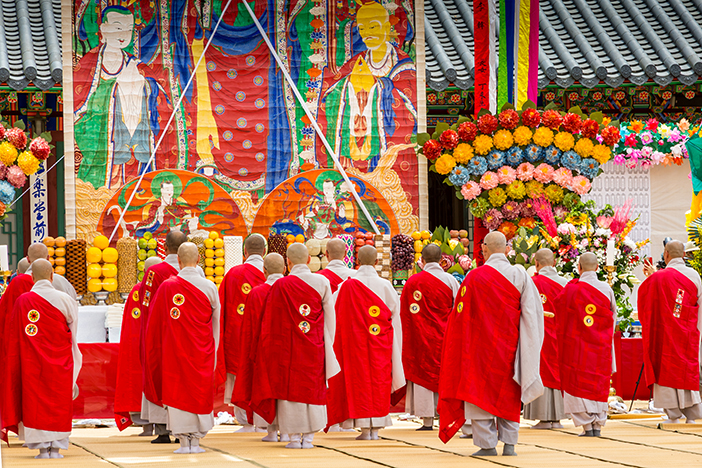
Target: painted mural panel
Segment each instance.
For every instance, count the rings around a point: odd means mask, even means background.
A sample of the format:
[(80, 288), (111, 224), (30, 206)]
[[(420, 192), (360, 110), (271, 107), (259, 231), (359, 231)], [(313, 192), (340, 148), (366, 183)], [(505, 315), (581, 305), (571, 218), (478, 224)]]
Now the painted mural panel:
[[(370, 228), (337, 171), (332, 160), (287, 82), (249, 13), (241, 2), (233, 1), (224, 13), (225, 2), (206, 0), (146, 0), (121, 2), (78, 0), (72, 5), (73, 35), (73, 71), (74, 109), (77, 231), (80, 238), (119, 230), (119, 234), (134, 235), (148, 228), (160, 234), (172, 229), (217, 230), (223, 234), (242, 235), (248, 231), (267, 232), (277, 221), (261, 208), (300, 198), (290, 187), (297, 185), (324, 202), (330, 184), (349, 206), (351, 216), (324, 208), (322, 215), (297, 214), (288, 220), (287, 229), (301, 230), (316, 237), (333, 234), (336, 229), (310, 228), (321, 216), (347, 231)], [(370, 211), (383, 230), (410, 232), (418, 227), (418, 166), (414, 148), (417, 125), (413, 3), (396, 0), (378, 2), (257, 0), (248, 2), (323, 132), (358, 190), (366, 190)], [(117, 225), (119, 216), (136, 187), (138, 203), (126, 210), (124, 223)], [(157, 205), (168, 207), (169, 219), (165, 220)], [(138, 188), (135, 181), (142, 174), (147, 174)]]

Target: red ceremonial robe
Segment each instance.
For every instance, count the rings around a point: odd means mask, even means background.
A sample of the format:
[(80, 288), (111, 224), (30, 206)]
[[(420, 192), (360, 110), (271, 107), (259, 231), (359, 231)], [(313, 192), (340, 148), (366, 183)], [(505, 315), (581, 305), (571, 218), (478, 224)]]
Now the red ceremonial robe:
[(240, 358), (239, 354), (241, 331), (243, 321), (245, 304), (248, 295), (254, 287), (261, 285), (265, 282), (265, 277), (262, 271), (250, 264), (245, 263), (231, 269), (227, 273), (219, 290), (220, 300), (222, 311), (222, 344), (218, 361), (226, 364), (226, 373), (237, 375)]
[(463, 282), (448, 324), (443, 347), (439, 390), (440, 438), (446, 444), (465, 422), (464, 402), (471, 403), (500, 418), (519, 422), (521, 406), (521, 388), (513, 378), (515, 360), (519, 339), (519, 325), (521, 312), (520, 293), (500, 272), (490, 266), (484, 265), (468, 273)]
[(544, 386), (553, 389), (560, 389), (560, 378), (558, 354), (557, 324), (556, 320), (557, 316), (554, 301), (564, 288), (558, 283), (542, 275), (536, 274), (532, 278), (540, 294), (544, 311), (554, 313), (554, 317), (544, 317), (544, 340), (542, 345), (540, 363), (540, 375)]
[(325, 277), (330, 281), (331, 289), (332, 293), (335, 293), (339, 287), (339, 286), (344, 280), (332, 271), (328, 269), (324, 269), (317, 272), (319, 274)]
[(557, 322), (559, 336), (569, 338), (559, 342), (559, 357), (561, 389), (574, 397), (597, 401), (606, 402), (608, 398), (612, 368), (612, 345), (614, 321), (609, 298), (592, 286), (575, 279), (568, 283), (560, 295), (556, 298), (555, 307), (558, 311)]
[(236, 406), (250, 411), (253, 387), (253, 371), (257, 348), (261, 331), (261, 321), (271, 285), (264, 283), (253, 289), (247, 298), (241, 336), (240, 362), (231, 400)]
[(392, 312), (378, 296), (360, 281), (349, 278), (339, 288), (335, 309), (337, 322), (334, 350), (341, 369), (340, 373), (330, 379), (328, 398), (328, 427), (346, 420), (379, 417), (384, 417), (389, 413), (391, 405), (392, 381), (392, 351), (394, 332), (392, 325)]
[(139, 352), (139, 348), (141, 329), (141, 303), (139, 299), (140, 282), (133, 287), (127, 300), (124, 308), (119, 348), (118, 366), (116, 382), (116, 387), (114, 404), (115, 420), (120, 432), (132, 424), (130, 412), (139, 412), (141, 408), (143, 384), (142, 380), (143, 372)]
[(212, 309), (209, 299), (194, 285), (178, 276), (167, 280), (159, 287), (155, 301), (154, 325), (159, 325), (162, 330), (162, 354), (153, 358), (161, 358), (162, 365), (161, 390), (163, 405), (196, 414), (208, 414), (213, 411), (214, 401), (214, 369), (216, 352), (212, 326)]
[(699, 343), (697, 289), (696, 285), (683, 274), (672, 268), (666, 268), (655, 273), (643, 282), (638, 292), (639, 319), (642, 325), (642, 333), (646, 384), (650, 386), (656, 383), (662, 386), (685, 390), (699, 391)]
[(298, 277), (292, 275), (276, 280), (269, 293), (261, 322), (261, 331), (254, 365), (253, 386), (257, 390), (251, 401), (251, 409), (269, 423), (273, 423), (276, 413), (276, 400), (284, 400), (314, 405), (325, 405), (327, 388), (325, 371), (324, 314), (322, 299), (317, 291)]
[(406, 379), (434, 392), (439, 392), (439, 379), (441, 364), (442, 345), (448, 321), (453, 305), (453, 291), (439, 279), (430, 273), (423, 271), (410, 277), (404, 287), (401, 299), (401, 318), (403, 333), (403, 346), (402, 353), (404, 370)]
[(6, 340), (3, 344), (6, 355), (4, 373), (2, 377), (3, 397), (0, 403), (0, 411), (2, 415), (2, 428), (16, 432), (20, 421), (26, 427), (39, 430), (62, 432), (70, 432), (72, 427), (73, 405), (73, 371), (72, 336), (64, 314), (39, 295), (31, 291), (20, 296), (15, 303), (7, 327)]

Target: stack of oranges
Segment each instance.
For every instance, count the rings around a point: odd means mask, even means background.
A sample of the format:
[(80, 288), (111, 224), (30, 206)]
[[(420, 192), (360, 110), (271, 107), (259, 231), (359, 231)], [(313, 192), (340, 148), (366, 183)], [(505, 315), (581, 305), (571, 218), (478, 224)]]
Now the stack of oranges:
[(286, 238), (288, 245), (289, 246), (294, 243), (305, 243), (305, 239), (304, 235), (300, 234), (297, 235), (289, 234), (286, 237)]
[(218, 285), (222, 283), (225, 272), (224, 267), (225, 263), (224, 256), (224, 242), (217, 232), (213, 231), (209, 234), (209, 238), (204, 240), (205, 250), (205, 274), (207, 279)]
[(65, 265), (66, 267), (66, 257), (65, 259), (66, 252), (65, 248), (66, 244), (66, 239), (63, 237), (58, 237), (54, 239), (53, 237), (46, 237), (42, 242), (47, 246), (49, 253), (49, 260), (54, 268), (54, 273), (59, 275), (64, 276), (66, 272)]
[(94, 293), (104, 290), (108, 292), (116, 291), (118, 286), (117, 277), (117, 268), (118, 252), (115, 248), (109, 247), (109, 239), (105, 236), (97, 236), (93, 242), (93, 247), (88, 248), (87, 255), (88, 266), (87, 273), (89, 278), (88, 283), (88, 290)]

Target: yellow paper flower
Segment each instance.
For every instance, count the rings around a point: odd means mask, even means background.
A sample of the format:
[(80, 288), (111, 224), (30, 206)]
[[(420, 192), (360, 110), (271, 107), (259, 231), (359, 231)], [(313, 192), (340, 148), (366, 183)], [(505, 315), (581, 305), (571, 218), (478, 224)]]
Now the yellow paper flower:
[(26, 175), (30, 175), (34, 174), (38, 170), (40, 162), (32, 153), (28, 151), (23, 151), (17, 159), (17, 164), (22, 170)]
[(501, 150), (505, 150), (513, 146), (514, 140), (511, 132), (507, 130), (503, 129), (498, 131), (497, 131), (493, 138), (494, 145), (497, 149)]
[(533, 133), (528, 127), (524, 126), (518, 126), (514, 131), (514, 141), (517, 145), (522, 146), (529, 144), (532, 138)]
[(487, 135), (480, 135), (476, 137), (473, 143), (473, 146), (476, 153), (480, 155), (485, 155), (492, 149), (493, 145), (493, 141), (491, 137)]
[(554, 184), (550, 184), (552, 185), (547, 186), (545, 190), (545, 194), (548, 199), (552, 203), (560, 203), (564, 197), (564, 193), (562, 188)]
[(464, 164), (470, 161), (474, 155), (473, 147), (469, 144), (465, 143), (461, 143), (454, 149), (453, 156), (457, 163)]
[(568, 151), (572, 149), (574, 145), (574, 138), (572, 134), (567, 132), (559, 132), (554, 139), (554, 143), (556, 147), (562, 151)]
[(0, 161), (4, 164), (9, 167), (16, 161), (18, 154), (17, 150), (14, 145), (5, 140), (4, 142), (0, 143)]
[(493, 207), (501, 207), (507, 200), (507, 196), (504, 190), (498, 187), (493, 189), (488, 192), (488, 198), (490, 202)]
[(537, 128), (533, 136), (533, 142), (537, 145), (543, 147), (549, 146), (553, 142), (554, 134), (552, 130), (547, 127), (543, 126), (538, 128)]
[(536, 180), (531, 180), (527, 182), (526, 181), (525, 186), (527, 194), (530, 198), (536, 198), (540, 195), (544, 194), (544, 188), (542, 183)]
[(450, 155), (444, 153), (435, 163), (435, 169), (437, 173), (444, 175), (449, 174), (456, 164), (456, 160)]
[(526, 189), (524, 184), (521, 180), (516, 180), (507, 186), (506, 192), (508, 196), (514, 200), (522, 200), (526, 195)]
[(638, 133), (642, 131), (644, 127), (644, 126), (643, 122), (639, 120), (635, 120), (630, 123), (629, 127), (633, 132)]
[(598, 144), (593, 147), (592, 155), (595, 160), (601, 165), (602, 165), (609, 161), (611, 157), (611, 150), (607, 145)]
[(583, 158), (586, 158), (591, 156), (594, 146), (592, 140), (588, 138), (580, 138), (576, 143), (574, 147), (575, 152)]

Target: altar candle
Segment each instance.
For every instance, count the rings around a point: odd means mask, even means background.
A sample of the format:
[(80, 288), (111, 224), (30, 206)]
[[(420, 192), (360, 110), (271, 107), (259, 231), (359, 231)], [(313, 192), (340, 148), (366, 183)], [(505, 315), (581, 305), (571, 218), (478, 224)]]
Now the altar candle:
[(0, 245), (0, 269), (2, 272), (7, 271), (9, 271), (8, 252), (8, 246), (4, 245)]
[(616, 251), (615, 244), (615, 240), (611, 239), (607, 241), (606, 260), (606, 266), (614, 266), (615, 257)]

